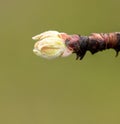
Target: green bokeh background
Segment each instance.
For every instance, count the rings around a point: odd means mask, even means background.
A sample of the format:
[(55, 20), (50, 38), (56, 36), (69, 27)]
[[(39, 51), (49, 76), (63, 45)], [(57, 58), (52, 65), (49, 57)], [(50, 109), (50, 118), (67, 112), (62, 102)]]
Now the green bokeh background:
[(66, 32), (70, 34), (75, 34), (88, 35), (94, 32), (116, 32), (120, 31), (120, 0), (47, 0), (0, 0), (0, 32), (1, 36), (0, 41), (0, 64), (0, 124), (120, 124), (120, 55), (116, 59), (114, 50), (108, 50), (98, 53), (93, 56), (88, 52), (84, 59), (81, 61), (75, 61), (75, 55), (65, 58), (60, 58), (53, 60), (45, 60), (34, 55), (32, 51), (35, 42), (30, 38), (33, 36), (47, 30), (57, 30), (61, 32)]

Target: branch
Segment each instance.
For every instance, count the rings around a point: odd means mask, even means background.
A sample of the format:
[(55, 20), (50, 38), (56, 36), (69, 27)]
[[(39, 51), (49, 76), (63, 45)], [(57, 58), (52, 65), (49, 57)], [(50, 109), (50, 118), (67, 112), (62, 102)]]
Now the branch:
[(65, 57), (71, 54), (71, 53), (75, 53), (77, 57), (75, 58), (82, 60), (84, 57), (87, 51), (89, 51), (93, 54), (97, 53), (97, 52), (105, 50), (110, 48), (115, 50), (116, 51), (116, 55), (117, 57), (120, 50), (120, 32), (108, 33), (94, 33), (89, 36), (83, 36), (75, 34), (73, 35), (69, 35), (66, 33), (60, 33), (56, 31), (47, 31), (33, 37), (34, 40), (37, 40), (37, 44), (36, 42), (33, 51), (36, 55), (41, 56), (48, 59), (55, 58), (61, 56), (61, 57)]

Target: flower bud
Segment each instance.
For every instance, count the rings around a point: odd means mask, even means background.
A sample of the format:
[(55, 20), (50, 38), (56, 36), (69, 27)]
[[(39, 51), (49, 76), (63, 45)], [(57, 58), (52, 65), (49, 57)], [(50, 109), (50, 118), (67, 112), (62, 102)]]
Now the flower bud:
[[(63, 38), (62, 35), (66, 33), (61, 33), (60, 33), (56, 31), (47, 31), (42, 33), (38, 35), (37, 35), (32, 38), (33, 40), (37, 40), (37, 42), (35, 43), (33, 51), (35, 54), (44, 58), (50, 59), (58, 57), (61, 57), (59, 56), (64, 57), (69, 56), (73, 51), (68, 49), (65, 44), (65, 38)], [(68, 36), (67, 33), (66, 36)], [(65, 35), (63, 36), (65, 37)]]

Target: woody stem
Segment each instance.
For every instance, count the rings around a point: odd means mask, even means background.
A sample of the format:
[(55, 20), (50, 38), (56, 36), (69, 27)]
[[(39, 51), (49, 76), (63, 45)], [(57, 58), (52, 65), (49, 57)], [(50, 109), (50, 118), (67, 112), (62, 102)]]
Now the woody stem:
[(112, 48), (113, 49), (116, 51), (116, 56), (117, 56), (120, 50), (120, 32), (116, 32), (114, 33), (94, 33), (89, 36), (83, 36), (75, 35), (71, 35), (71, 38), (65, 40), (67, 41), (65, 42), (67, 47), (71, 49), (73, 49), (73, 53), (76, 53), (77, 57), (76, 59), (80, 58), (78, 59), (82, 60), (85, 55), (87, 51), (89, 51), (93, 54), (94, 54), (100, 51)]

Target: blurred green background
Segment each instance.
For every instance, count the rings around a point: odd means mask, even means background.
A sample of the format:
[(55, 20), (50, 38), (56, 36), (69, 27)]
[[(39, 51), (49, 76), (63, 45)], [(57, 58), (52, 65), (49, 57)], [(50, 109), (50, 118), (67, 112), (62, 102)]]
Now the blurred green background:
[(45, 60), (33, 54), (32, 50), (35, 42), (31, 38), (31, 37), (47, 30), (56, 30), (70, 34), (75, 34), (88, 35), (94, 32), (120, 32), (120, 0), (55, 0), (0, 0), (0, 32), (1, 36), (0, 43), (0, 57), (1, 55), (0, 64), (0, 124), (120, 124), (120, 55), (116, 59), (114, 50), (107, 50), (96, 54), (92, 56), (89, 52), (82, 61), (76, 61), (74, 53), (72, 56), (65, 58), (60, 58), (53, 60)]

